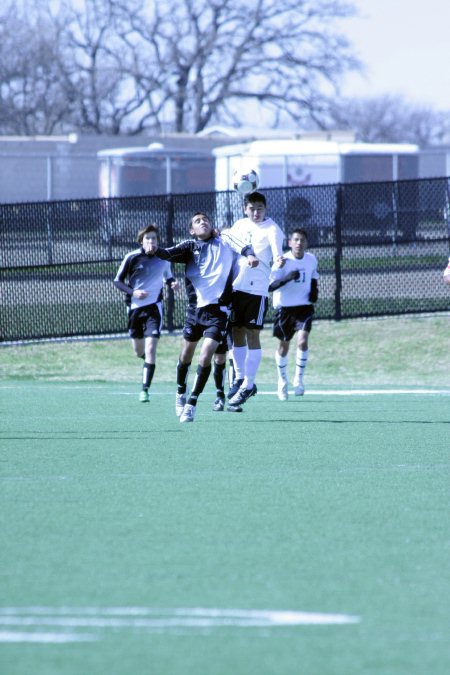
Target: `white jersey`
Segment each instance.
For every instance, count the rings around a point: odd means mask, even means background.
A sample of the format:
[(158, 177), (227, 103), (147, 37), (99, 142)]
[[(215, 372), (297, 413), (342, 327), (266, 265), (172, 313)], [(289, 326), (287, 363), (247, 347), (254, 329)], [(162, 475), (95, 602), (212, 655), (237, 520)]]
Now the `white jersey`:
[(300, 275), (298, 279), (290, 281), (280, 288), (273, 292), (273, 305), (275, 308), (282, 307), (291, 307), (311, 304), (309, 297), (312, 279), (318, 280), (317, 260), (314, 254), (305, 252), (301, 259), (295, 258), (291, 251), (284, 255), (286, 260), (285, 265), (281, 268), (273, 266), (270, 278), (270, 282), (283, 280), (291, 271), (299, 270)]
[(270, 218), (266, 218), (263, 222), (257, 224), (247, 217), (237, 221), (227, 232), (223, 233), (223, 237), (229, 240), (233, 248), (251, 245), (259, 263), (258, 267), (250, 268), (246, 259), (241, 257), (238, 261), (237, 274), (233, 282), (233, 289), (256, 295), (267, 296), (272, 262), (279, 256), (283, 255), (283, 247), (284, 235), (280, 227)]

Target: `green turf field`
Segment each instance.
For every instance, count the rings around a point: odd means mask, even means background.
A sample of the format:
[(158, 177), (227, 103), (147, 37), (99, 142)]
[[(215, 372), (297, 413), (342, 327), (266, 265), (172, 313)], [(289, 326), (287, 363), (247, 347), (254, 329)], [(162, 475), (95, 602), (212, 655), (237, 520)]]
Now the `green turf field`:
[(450, 588), (448, 518), (450, 427), (450, 389), (448, 385), (393, 387), (367, 385), (348, 390), (325, 381), (310, 386), (304, 398), (278, 402), (273, 383), (262, 384), (258, 396), (248, 401), (242, 414), (213, 413), (211, 383), (201, 398), (195, 423), (181, 426), (174, 414), (174, 388), (169, 382), (155, 381), (151, 403), (138, 403), (136, 382), (40, 381), (5, 379), (0, 386), (1, 432), (2, 593), (0, 607), (0, 670), (3, 675), (448, 675), (450, 664), (448, 637)]

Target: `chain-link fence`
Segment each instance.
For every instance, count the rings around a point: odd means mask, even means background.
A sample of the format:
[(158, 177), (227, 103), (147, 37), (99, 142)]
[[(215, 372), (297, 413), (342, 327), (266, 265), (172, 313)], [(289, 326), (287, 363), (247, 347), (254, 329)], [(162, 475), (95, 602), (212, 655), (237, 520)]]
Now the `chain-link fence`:
[[(228, 227), (242, 215), (242, 198), (236, 191), (182, 195), (61, 201), (0, 205), (0, 281), (1, 341), (122, 333), (126, 331), (126, 310), (122, 294), (114, 288), (112, 281), (124, 255), (136, 247), (136, 232), (151, 221), (159, 224), (161, 245), (169, 245), (189, 237), (189, 219), (198, 210), (206, 211), (218, 228)], [(320, 296), (316, 309), (317, 319), (336, 319), (410, 313), (445, 311), (450, 310), (450, 294), (441, 277), (449, 254), (450, 240), (450, 178), (383, 183), (334, 185), (268, 189), (264, 191), (268, 204), (268, 213), (283, 229), (287, 237), (293, 227), (301, 226), (308, 230), (310, 249), (318, 256)], [(183, 327), (185, 306), (184, 282), (175, 293), (166, 290), (164, 327), (169, 331)], [(175, 275), (181, 279), (185, 273), (182, 265), (174, 265)]]

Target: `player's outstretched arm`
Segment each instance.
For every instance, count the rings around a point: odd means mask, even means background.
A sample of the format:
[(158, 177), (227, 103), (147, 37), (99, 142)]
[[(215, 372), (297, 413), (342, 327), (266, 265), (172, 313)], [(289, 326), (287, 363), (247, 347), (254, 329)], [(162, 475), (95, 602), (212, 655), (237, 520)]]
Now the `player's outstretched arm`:
[(163, 260), (167, 260), (172, 262), (176, 262), (185, 263), (189, 261), (193, 246), (194, 242), (193, 240), (186, 240), (172, 247), (166, 248), (159, 247), (155, 250), (154, 255), (159, 258)]
[(280, 279), (273, 280), (269, 286), (269, 292), (272, 292), (284, 286), (288, 283), (296, 280), (299, 278), (300, 274), (299, 270), (293, 270), (284, 277)]

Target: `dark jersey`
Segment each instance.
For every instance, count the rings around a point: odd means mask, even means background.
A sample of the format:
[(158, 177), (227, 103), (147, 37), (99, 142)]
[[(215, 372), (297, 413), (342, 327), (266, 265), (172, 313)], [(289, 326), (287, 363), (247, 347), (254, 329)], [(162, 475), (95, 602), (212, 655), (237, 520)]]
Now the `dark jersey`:
[[(189, 306), (196, 306), (200, 308), (212, 304), (228, 304), (229, 286), (232, 278), (231, 274), (234, 256), (233, 249), (219, 237), (212, 237), (205, 241), (192, 239), (186, 240), (175, 246), (166, 249), (158, 248), (155, 255), (164, 260), (185, 264), (185, 282)], [(250, 247), (246, 247), (250, 253)]]
[[(123, 292), (129, 294), (131, 310), (161, 301), (162, 297), (162, 289), (164, 280), (169, 284), (173, 279), (172, 271), (169, 263), (152, 255), (147, 255), (141, 247), (127, 254), (123, 260), (118, 270), (114, 280), (114, 285)], [(130, 292), (139, 289), (144, 290), (148, 292), (148, 296), (142, 299), (131, 297)]]

